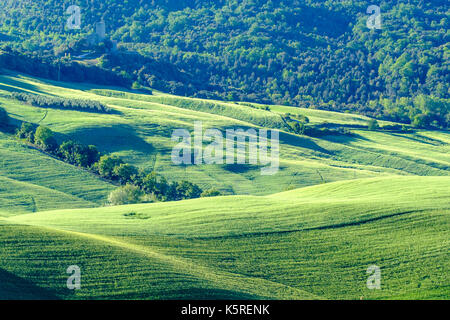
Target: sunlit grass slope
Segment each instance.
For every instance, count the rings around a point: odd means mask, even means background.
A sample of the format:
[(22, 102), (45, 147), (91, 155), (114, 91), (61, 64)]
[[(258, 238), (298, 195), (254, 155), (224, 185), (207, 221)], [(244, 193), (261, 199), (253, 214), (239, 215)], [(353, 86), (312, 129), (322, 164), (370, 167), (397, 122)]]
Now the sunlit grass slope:
[[(365, 125), (368, 119), (361, 116), (316, 110), (277, 106), (272, 106), (270, 111), (257, 109), (238, 104), (178, 97), (157, 92), (152, 95), (86, 84), (61, 83), (13, 74), (0, 76), (0, 103), (17, 122), (26, 121), (46, 125), (63, 137), (76, 139), (84, 143), (97, 145), (102, 151), (122, 156), (129, 162), (143, 168), (151, 168), (170, 179), (177, 180), (189, 180), (199, 184), (204, 188), (214, 187), (227, 194), (263, 195), (295, 188), (335, 181), (393, 175), (427, 175), (440, 176), (449, 174), (450, 152), (448, 133), (438, 133), (423, 131), (406, 134), (386, 132), (371, 132), (364, 130), (352, 130), (353, 136), (330, 136), (314, 138), (292, 134), (284, 131), (280, 114), (288, 112), (305, 114), (316, 124), (327, 122), (336, 124)], [(174, 129), (185, 128), (192, 132), (194, 121), (202, 121), (205, 128), (212, 127), (224, 130), (228, 128), (279, 128), (281, 148), (280, 170), (275, 176), (261, 176), (259, 167), (249, 166), (204, 165), (182, 167), (173, 165), (169, 156), (175, 143), (170, 139)], [(121, 114), (95, 114), (84, 112), (43, 109), (21, 104), (8, 98), (10, 92), (20, 90), (34, 93), (97, 100), (117, 110)]]
[[(285, 299), (289, 297), (300, 299), (313, 299), (318, 297), (306, 292), (278, 283), (220, 270), (192, 263), (190, 259), (179, 258), (157, 252), (151, 247), (138, 245), (100, 236), (10, 224), (0, 220), (1, 231), (0, 241), (8, 244), (0, 248), (1, 261), (0, 278), (2, 282), (0, 289), (0, 299), (182, 299), (265, 299), (270, 298)], [(66, 269), (72, 265), (76, 265), (82, 269), (82, 288), (78, 291), (68, 290), (66, 284), (68, 276)]]
[[(2, 269), (9, 274), (26, 279), (39, 288), (59, 297), (67, 298), (71, 294), (64, 290), (64, 267), (76, 263), (86, 269), (86, 287), (75, 294), (78, 298), (103, 298), (112, 281), (118, 281), (117, 290), (110, 293), (112, 297), (175, 297), (173, 291), (177, 286), (185, 298), (238, 297), (258, 297), (279, 299), (316, 298), (371, 299), (450, 298), (449, 270), (450, 177), (390, 177), (338, 182), (309, 187), (263, 197), (247, 196), (234, 196), (177, 202), (90, 209), (81, 209), (45, 212), (15, 216), (5, 220), (7, 232), (3, 232)], [(368, 290), (366, 286), (368, 265), (378, 265), (382, 271), (382, 290)], [(21, 230), (22, 237), (29, 245), (17, 248), (13, 228)], [(32, 257), (33, 265), (20, 267), (22, 256)], [(58, 263), (47, 264), (46, 249)], [(53, 237), (67, 243), (63, 246), (55, 246)], [(35, 239), (40, 232), (47, 232), (48, 238)], [(162, 277), (158, 272), (167, 267), (170, 271)], [(41, 266), (47, 275), (41, 278)], [(124, 281), (130, 276), (130, 287)], [(34, 249), (35, 242), (39, 243), (39, 250)]]
[(99, 206), (105, 203), (107, 193), (115, 188), (107, 182), (101, 180), (94, 175), (85, 171), (50, 157), (28, 146), (5, 134), (0, 132), (0, 215), (41, 211), (50, 209)]

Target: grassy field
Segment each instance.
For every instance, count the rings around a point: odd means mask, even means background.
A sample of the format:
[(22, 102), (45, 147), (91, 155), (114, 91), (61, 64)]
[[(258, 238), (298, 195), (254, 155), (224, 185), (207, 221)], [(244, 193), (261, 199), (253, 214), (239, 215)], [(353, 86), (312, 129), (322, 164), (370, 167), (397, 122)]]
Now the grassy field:
[(12, 137), (0, 132), (0, 215), (26, 213), (59, 208), (76, 207), (90, 207), (105, 204), (105, 194), (116, 188), (109, 183), (101, 180), (92, 174), (43, 154), (39, 151), (21, 143)]
[[(327, 136), (320, 139), (302, 136), (280, 131), (280, 172), (273, 177), (261, 176), (259, 168), (245, 166), (236, 171), (234, 166), (216, 165), (182, 167), (173, 165), (170, 159), (170, 152), (174, 145), (170, 138), (174, 128), (185, 128), (192, 131), (194, 121), (202, 121), (205, 128), (211, 127), (223, 130), (227, 128), (258, 128), (262, 125), (277, 128), (276, 119), (280, 119), (278, 108), (288, 109), (293, 113), (298, 111), (318, 114), (316, 118), (329, 123), (345, 121), (363, 123), (365, 117), (315, 110), (281, 107), (275, 107), (273, 112), (266, 111), (229, 103), (207, 102), (198, 99), (182, 98), (156, 92), (152, 95), (133, 93), (78, 84), (61, 84), (18, 75), (2, 75), (0, 79), (0, 103), (17, 122), (26, 121), (46, 125), (62, 137), (70, 137), (84, 143), (97, 145), (102, 151), (120, 155), (129, 162), (143, 168), (152, 168), (163, 175), (175, 180), (193, 180), (205, 188), (214, 187), (226, 194), (263, 195), (316, 184), (344, 180), (374, 177), (382, 175), (449, 175), (450, 152), (447, 135), (424, 131), (408, 134), (354, 130), (352, 136)], [(20, 90), (36, 93), (76, 98), (82, 97), (99, 101), (121, 112), (121, 114), (94, 114), (83, 112), (37, 108), (21, 104), (8, 98), (9, 92)], [(208, 104), (221, 107), (209, 109)], [(274, 118), (272, 125), (268, 119)]]
[[(0, 251), (4, 272), (26, 279), (55, 297), (74, 298), (199, 298), (340, 299), (366, 299), (415, 298), (426, 299), (448, 297), (450, 290), (448, 275), (450, 265), (448, 246), (450, 177), (399, 177), (395, 178), (377, 178), (338, 182), (294, 190), (269, 196), (230, 196), (217, 199), (202, 199), (179, 202), (136, 205), (90, 209), (76, 209), (19, 215), (3, 220), (2, 242), (6, 244)], [(78, 264), (83, 270), (83, 288), (75, 293), (65, 290), (65, 267)], [(382, 290), (367, 290), (366, 285), (366, 270), (369, 265), (378, 265), (382, 271)], [(18, 233), (26, 244), (18, 248), (15, 240)], [(34, 257), (32, 266), (22, 259), (30, 255)], [(44, 263), (49, 255), (53, 257), (52, 262)]]
[[(108, 194), (115, 186), (82, 169), (66, 164), (24, 144), (9, 134), (0, 133), (0, 299), (16, 298), (81, 299), (216, 299), (419, 299), (450, 298), (449, 264), (450, 186), (450, 135), (446, 132), (420, 130), (409, 133), (364, 130), (368, 118), (356, 115), (281, 106), (270, 106), (270, 112), (235, 103), (178, 97), (158, 92), (152, 95), (93, 85), (61, 83), (9, 73), (0, 75), (0, 106), (6, 110), (17, 126), (23, 121), (46, 125), (55, 132), (59, 140), (73, 138), (83, 143), (96, 145), (101, 151), (116, 154), (140, 168), (151, 168), (171, 180), (190, 180), (204, 188), (215, 187), (225, 196), (184, 201), (111, 207), (104, 206)], [(192, 131), (194, 121), (202, 121), (205, 128), (280, 128), (280, 171), (275, 176), (261, 176), (259, 167), (245, 166), (206, 165), (181, 167), (171, 164), (170, 155), (174, 142), (170, 140), (173, 129), (184, 128)], [(96, 100), (121, 113), (107, 114), (36, 108), (12, 100), (9, 95), (12, 91)], [(288, 133), (280, 116), (287, 112), (307, 115), (313, 124), (333, 124), (353, 127), (351, 136), (328, 136), (314, 138)], [(66, 268), (76, 264), (82, 269), (82, 290), (73, 291), (66, 289)], [(382, 290), (368, 290), (366, 269), (371, 265), (380, 266)]]

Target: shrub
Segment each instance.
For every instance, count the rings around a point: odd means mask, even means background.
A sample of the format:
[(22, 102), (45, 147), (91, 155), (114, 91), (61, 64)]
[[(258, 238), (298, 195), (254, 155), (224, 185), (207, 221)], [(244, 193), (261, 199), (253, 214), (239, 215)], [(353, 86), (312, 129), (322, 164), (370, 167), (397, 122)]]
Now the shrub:
[(138, 83), (140, 82), (134, 81), (136, 82), (133, 82), (132, 87), (133, 88), (131, 89), (138, 90), (142, 88), (140, 84)]
[(201, 197), (214, 197), (219, 196), (221, 195), (220, 191), (219, 191), (215, 189), (210, 189), (208, 190), (207, 190), (203, 192), (202, 191)]
[(71, 140), (62, 143), (58, 150), (58, 154), (64, 161), (84, 167), (88, 168), (94, 164), (99, 161), (100, 154), (96, 147), (92, 145), (88, 146), (83, 145), (75, 142)]
[(69, 141), (64, 141), (60, 146), (58, 152), (58, 154), (62, 160), (63, 160), (70, 163), (74, 163), (74, 157), (73, 157), (75, 146), (75, 142), (71, 140), (67, 140)]
[(97, 147), (93, 145), (90, 145), (86, 147), (85, 146), (84, 152), (85, 156), (86, 154), (87, 166), (92, 166), (99, 161), (100, 157), (100, 153), (97, 148)]
[(135, 167), (129, 164), (128, 164), (123, 163), (118, 166), (116, 166), (113, 170), (114, 175), (119, 179), (122, 184), (128, 183), (134, 181), (138, 174), (138, 169)]
[(198, 198), (202, 195), (202, 190), (196, 185), (190, 182), (186, 181), (182, 181), (178, 186), (177, 189), (178, 199), (189, 199)]
[(311, 137), (335, 136), (340, 135), (344, 135), (348, 136), (352, 134), (350, 130), (347, 128), (342, 127), (334, 128), (319, 128), (311, 126), (305, 126), (304, 130), (304, 134)]
[(43, 126), (39, 126), (36, 131), (35, 133), (34, 140), (36, 145), (37, 145), (46, 151), (48, 151), (52, 152), (57, 150), (58, 149), (58, 145), (52, 131), (49, 129)]
[(368, 130), (374, 131), (379, 129), (380, 127), (377, 120), (373, 119), (372, 119), (368, 121)]
[(109, 204), (113, 205), (117, 205), (134, 204), (141, 202), (142, 192), (137, 186), (128, 184), (120, 187), (113, 191), (109, 194), (108, 199)]
[(113, 110), (102, 104), (96, 101), (76, 99), (71, 99), (39, 95), (26, 93), (13, 92), (12, 97), (17, 100), (33, 106), (44, 108), (66, 109), (70, 110), (85, 111), (100, 113), (113, 113)]
[(291, 122), (289, 123), (294, 133), (298, 134), (303, 135), (305, 131), (305, 124), (301, 122)]
[(310, 122), (309, 118), (307, 116), (303, 115), (297, 115), (296, 118), (302, 122), (305, 123), (305, 124)]
[(203, 191), (200, 187), (192, 183), (187, 181), (183, 181), (179, 183), (175, 181), (170, 183), (163, 177), (159, 176), (154, 172), (150, 172), (152, 173), (148, 174), (140, 180), (140, 185), (143, 191), (147, 194), (151, 194), (159, 200), (166, 201), (170, 201), (186, 199), (199, 198)]
[(141, 180), (141, 186), (143, 190), (147, 193), (154, 193), (155, 189), (156, 191), (156, 186), (158, 182), (158, 178), (155, 172), (151, 172), (143, 177)]
[(426, 128), (429, 124), (429, 120), (427, 116), (428, 115), (421, 114), (419, 114), (415, 116), (412, 122), (412, 126), (416, 128)]
[(165, 178), (158, 176), (155, 172), (151, 172), (144, 177), (141, 182), (142, 189), (149, 194), (153, 194), (159, 199), (173, 199), (177, 196), (172, 196), (172, 193), (176, 195), (176, 186), (171, 187)]
[(401, 125), (386, 125), (380, 128), (383, 130), (398, 131), (399, 131), (403, 130)]
[(31, 123), (23, 122), (20, 129), (19, 129), (17, 133), (17, 137), (21, 139), (26, 139), (28, 142), (33, 143), (34, 143), (34, 139), (35, 133), (34, 127)]

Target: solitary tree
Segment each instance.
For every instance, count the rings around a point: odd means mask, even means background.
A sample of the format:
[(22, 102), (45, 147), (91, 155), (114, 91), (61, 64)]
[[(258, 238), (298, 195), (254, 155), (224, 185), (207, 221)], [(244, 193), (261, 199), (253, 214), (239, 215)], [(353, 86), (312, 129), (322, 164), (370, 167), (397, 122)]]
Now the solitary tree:
[(379, 129), (380, 127), (377, 120), (373, 119), (371, 119), (370, 121), (369, 119), (368, 126), (368, 130), (374, 131)]
[(49, 129), (43, 126), (39, 126), (36, 131), (34, 139), (36, 144), (42, 148), (47, 151), (53, 151), (57, 150), (58, 146), (58, 145), (54, 136), (53, 132)]

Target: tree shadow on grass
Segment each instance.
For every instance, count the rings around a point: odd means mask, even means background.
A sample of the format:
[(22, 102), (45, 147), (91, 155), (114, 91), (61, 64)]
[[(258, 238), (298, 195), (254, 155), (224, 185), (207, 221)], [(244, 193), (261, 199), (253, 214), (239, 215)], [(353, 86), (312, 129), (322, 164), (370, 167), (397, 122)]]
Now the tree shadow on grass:
[(356, 133), (352, 132), (351, 134), (347, 134), (325, 135), (319, 138), (330, 142), (346, 144), (347, 143), (356, 141), (360, 140), (367, 141), (373, 141), (369, 139)]
[(397, 138), (402, 138), (407, 139), (412, 141), (429, 145), (434, 146), (446, 145), (445, 144), (445, 142), (427, 137), (422, 137), (424, 136), (419, 137), (417, 136), (411, 136), (411, 132), (409, 135), (406, 133), (401, 134), (397, 133), (391, 133), (391, 135)]
[(43, 288), (37, 286), (32, 282), (17, 276), (3, 269), (0, 269), (0, 300), (60, 300), (61, 298), (56, 295), (53, 291)]
[(152, 154), (155, 152), (155, 148), (149, 143), (144, 140), (136, 131), (132, 126), (122, 124), (105, 127), (100, 127), (100, 126), (85, 128), (79, 128), (64, 137), (75, 140), (87, 145), (94, 145), (98, 147), (100, 151), (110, 153), (130, 150), (144, 154)]
[(34, 85), (24, 82), (18, 81), (14, 79), (2, 77), (0, 87), (1, 90), (4, 90), (10, 92), (15, 92), (30, 93), (29, 91), (36, 93), (54, 96), (53, 94), (43, 91), (38, 87)]
[(228, 164), (222, 165), (222, 168), (227, 171), (239, 174), (246, 173), (253, 170), (257, 170), (261, 168), (260, 167), (256, 165), (244, 164), (239, 164), (236, 163), (232, 164)]
[(293, 134), (289, 134), (282, 132), (280, 132), (279, 136), (281, 145), (282, 144), (287, 144), (293, 146), (309, 149), (318, 152), (330, 155), (333, 153), (328, 150), (323, 148), (309, 138), (298, 136)]

